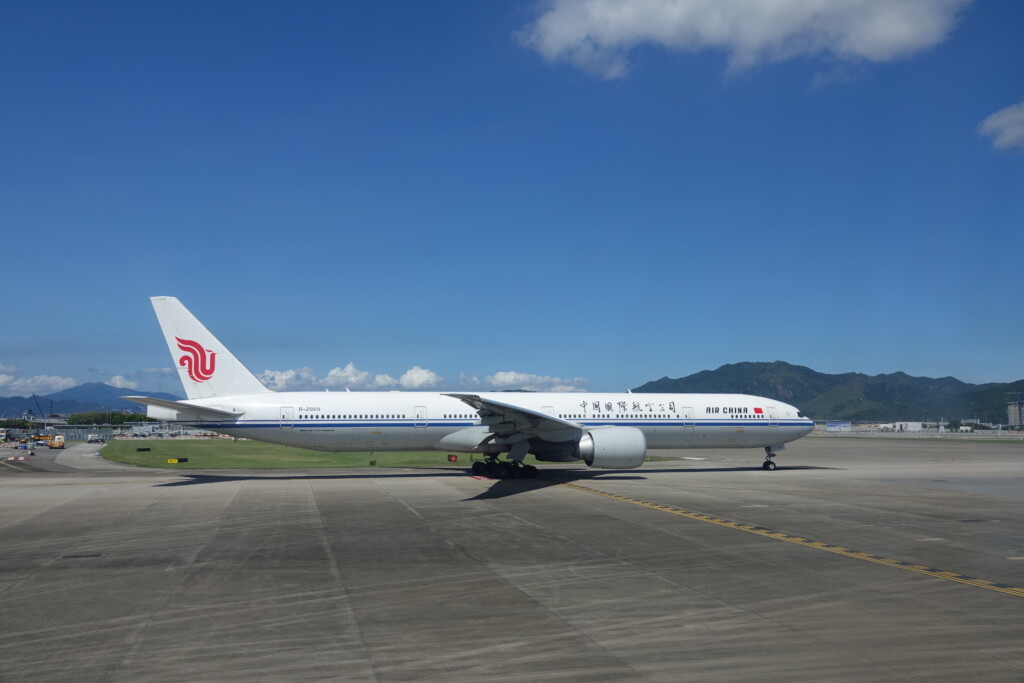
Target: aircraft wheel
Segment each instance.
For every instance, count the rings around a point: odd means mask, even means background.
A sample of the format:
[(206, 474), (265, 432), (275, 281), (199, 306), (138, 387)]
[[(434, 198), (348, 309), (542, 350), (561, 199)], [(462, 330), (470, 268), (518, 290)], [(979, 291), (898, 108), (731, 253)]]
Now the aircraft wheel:
[(538, 468), (534, 466), (530, 465), (525, 465), (523, 469), (523, 477), (530, 479), (536, 478), (538, 474)]
[(512, 474), (512, 467), (507, 463), (502, 462), (496, 465), (494, 475), (500, 480), (504, 480), (510, 478)]
[(472, 472), (476, 475), (481, 476), (485, 475), (487, 471), (487, 467), (485, 463), (481, 461), (475, 461), (472, 465)]
[(763, 465), (763, 469), (768, 470), (775, 470), (776, 468), (776, 464), (772, 461), (766, 461)]

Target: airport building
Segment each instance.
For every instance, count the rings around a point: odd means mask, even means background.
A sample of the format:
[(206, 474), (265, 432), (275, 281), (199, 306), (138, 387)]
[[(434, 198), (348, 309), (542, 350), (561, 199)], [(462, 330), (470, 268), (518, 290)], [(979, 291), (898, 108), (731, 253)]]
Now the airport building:
[(1008, 414), (1008, 419), (1007, 424), (1011, 427), (1022, 428), (1022, 413), (1024, 413), (1024, 407), (1020, 406), (1017, 401), (1009, 402), (1007, 408)]

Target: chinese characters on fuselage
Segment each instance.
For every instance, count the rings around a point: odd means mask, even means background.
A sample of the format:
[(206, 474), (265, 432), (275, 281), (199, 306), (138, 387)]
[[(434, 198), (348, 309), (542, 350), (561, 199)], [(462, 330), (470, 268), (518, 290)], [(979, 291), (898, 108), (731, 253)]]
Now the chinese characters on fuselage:
[(631, 402), (623, 401), (614, 402), (588, 401), (582, 401), (579, 406), (585, 411), (603, 412), (610, 413), (617, 409), (620, 412), (648, 412), (650, 413), (659, 412), (663, 413), (668, 412), (677, 413), (675, 402), (661, 403), (657, 403), (649, 402), (643, 403), (635, 401)]

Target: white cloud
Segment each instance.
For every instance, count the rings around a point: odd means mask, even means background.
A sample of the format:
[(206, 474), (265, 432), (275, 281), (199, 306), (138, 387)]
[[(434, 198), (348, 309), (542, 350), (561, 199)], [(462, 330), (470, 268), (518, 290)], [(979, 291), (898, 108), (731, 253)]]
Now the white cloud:
[(319, 382), (326, 388), (339, 389), (355, 388), (364, 386), (370, 376), (369, 372), (358, 370), (351, 361), (343, 368), (337, 367), (328, 372), (327, 376)]
[[(434, 371), (415, 365), (397, 378), (387, 374), (376, 374), (358, 369), (351, 361), (346, 366), (334, 368), (321, 379), (310, 367), (288, 370), (265, 370), (259, 378), (274, 391), (359, 390), (389, 390), (396, 389), (411, 390), (444, 389), (444, 378)], [(460, 390), (497, 391), (519, 389), (534, 391), (563, 392), (587, 391), (588, 381), (582, 378), (565, 378), (512, 371), (501, 371), (482, 379), (475, 373), (461, 373), (456, 385)]]
[(582, 378), (567, 379), (556, 377), (538, 375), (513, 371), (502, 371), (489, 376), (484, 379), (484, 384), (491, 389), (499, 391), (503, 390), (518, 389), (533, 391), (568, 392), (581, 392), (587, 390), (587, 381)]
[(31, 394), (48, 394), (76, 386), (80, 383), (74, 379), (53, 375), (47, 376), (41, 375), (25, 378), (18, 378), (4, 373), (0, 378), (0, 389), (10, 394), (23, 396)]
[(0, 373), (15, 373), (19, 370), (14, 366), (10, 366), (0, 362)]
[(122, 375), (115, 375), (105, 382), (111, 386), (121, 389), (126, 389), (137, 390), (139, 387), (138, 383), (134, 381), (128, 380)]
[(1024, 101), (998, 111), (985, 118), (979, 126), (980, 134), (991, 137), (993, 146), (997, 149), (1002, 150), (1017, 148), (1024, 149)]
[(462, 389), (476, 389), (480, 387), (481, 383), (477, 373), (464, 373), (464, 372), (459, 375), (457, 386)]
[(311, 368), (302, 368), (282, 371), (272, 370), (266, 370), (258, 377), (267, 387), (275, 391), (298, 391), (315, 389), (320, 382)]
[(374, 388), (383, 389), (393, 387), (398, 385), (399, 381), (387, 374), (378, 374), (374, 376), (373, 386)]
[(533, 23), (516, 32), (517, 39), (552, 62), (564, 60), (585, 71), (610, 79), (623, 77), (630, 71), (629, 51), (646, 42), (677, 51), (694, 52), (709, 48), (727, 51), (731, 70), (747, 68), (766, 62), (780, 61), (802, 55), (826, 54), (842, 60), (890, 61), (933, 46), (945, 39), (955, 22), (957, 13), (972, 0), (553, 0), (548, 9)]
[(358, 369), (352, 362), (343, 367), (335, 367), (321, 379), (310, 367), (290, 370), (266, 370), (260, 376), (261, 381), (271, 389), (277, 391), (294, 391), (328, 389), (333, 390), (385, 390), (397, 388), (418, 389), (438, 386), (444, 379), (432, 371), (416, 366), (410, 369), (397, 379), (387, 374), (375, 374)]
[(400, 379), (401, 386), (406, 389), (419, 389), (437, 386), (444, 379), (432, 371), (415, 366), (403, 374)]

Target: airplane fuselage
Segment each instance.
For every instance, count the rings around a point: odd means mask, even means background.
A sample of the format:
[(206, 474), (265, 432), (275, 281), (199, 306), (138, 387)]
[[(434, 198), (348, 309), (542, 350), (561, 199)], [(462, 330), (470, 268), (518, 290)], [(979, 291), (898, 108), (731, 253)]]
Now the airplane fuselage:
[[(445, 394), (422, 392), (282, 392), (188, 400), (189, 404), (239, 413), (237, 418), (188, 422), (222, 434), (329, 452), (349, 452), (414, 450), (487, 451), (486, 447), (450, 441), (446, 437), (486, 424), (468, 404)], [(648, 449), (775, 447), (805, 435), (813, 430), (813, 422), (785, 403), (759, 397), (733, 394), (502, 393), (478, 393), (481, 398), (507, 402), (575, 424), (585, 430), (613, 427), (633, 427), (643, 432)]]
[(774, 469), (773, 456), (787, 443), (811, 432), (814, 424), (793, 406), (767, 398), (736, 394), (649, 394), (494, 392), (489, 393), (375, 392), (272, 392), (174, 297), (150, 298), (188, 399), (180, 401), (141, 396), (125, 397), (147, 406), (147, 416), (163, 421), (199, 427), (233, 436), (328, 452), (435, 450), (484, 454), (486, 462), (474, 461), (473, 472), (491, 474), (499, 478), (536, 477), (537, 467), (523, 464), (527, 453), (547, 462), (581, 461), (598, 469), (629, 469), (641, 466), (648, 449), (717, 448), (765, 448), (764, 469)]

